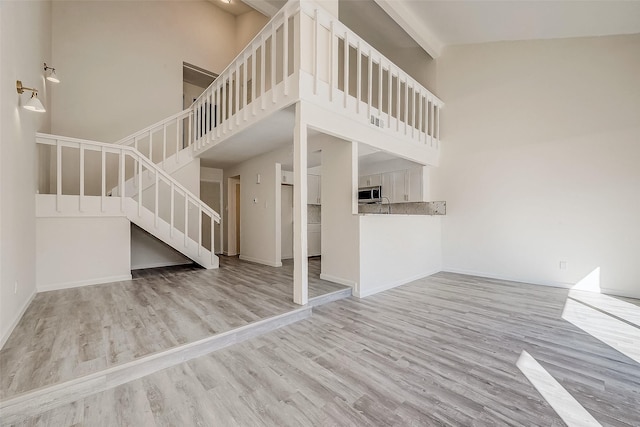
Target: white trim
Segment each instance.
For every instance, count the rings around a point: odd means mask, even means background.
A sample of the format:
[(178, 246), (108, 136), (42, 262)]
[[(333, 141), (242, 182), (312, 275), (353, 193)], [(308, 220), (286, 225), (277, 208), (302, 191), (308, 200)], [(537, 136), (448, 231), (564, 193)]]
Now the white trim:
[(470, 270), (450, 268), (445, 268), (441, 271), (452, 273), (481, 277), (491, 279), (502, 280), (526, 284), (543, 286), (570, 289), (575, 285), (571, 283), (532, 280), (508, 276), (497, 275), (489, 273)]
[(636, 292), (621, 291), (619, 290), (608, 288), (601, 288), (601, 293), (604, 294), (622, 297), (636, 299), (640, 299), (640, 290)]
[(261, 264), (274, 267), (281, 267), (283, 263), (279, 262), (276, 262), (250, 257), (244, 255), (240, 255), (239, 258), (240, 260), (252, 262)]
[(377, 293), (397, 287), (432, 275), (437, 273), (441, 271), (440, 269), (436, 269), (429, 272), (419, 274), (410, 278), (405, 279), (387, 284), (381, 286), (376, 288), (364, 291), (361, 290), (363, 285), (361, 282), (360, 289), (354, 291), (354, 296), (359, 298), (363, 298)]
[(127, 275), (113, 276), (86, 280), (73, 282), (59, 283), (44, 285), (37, 285), (37, 292), (43, 292), (80, 287), (96, 285), (121, 281), (132, 280), (132, 274)]
[(138, 270), (152, 268), (166, 267), (191, 264), (193, 263), (192, 259), (187, 261), (183, 261), (163, 262), (159, 262), (147, 264), (144, 264), (140, 266), (131, 266), (131, 270)]
[(268, 17), (273, 17), (279, 10), (277, 7), (265, 1), (261, 0), (242, 0), (242, 2), (259, 12)]
[(34, 416), (93, 394), (104, 391), (193, 359), (264, 334), (310, 317), (312, 313), (312, 307), (302, 307), (285, 313), (261, 320), (218, 334), (152, 354), (81, 377), (53, 385), (47, 386), (0, 401), (0, 411), (3, 416), (2, 421), (8, 424), (20, 422), (27, 414)]
[(347, 286), (351, 287), (354, 291), (357, 287), (357, 282), (350, 280), (331, 275), (323, 273), (320, 274), (320, 279)]
[[(525, 284), (531, 285), (551, 287), (566, 289), (571, 289), (576, 284), (572, 283), (548, 281), (544, 281), (529, 279), (524, 279), (519, 277), (498, 275), (489, 273), (470, 270), (451, 268), (445, 268), (441, 271), (446, 272), (481, 277), (490, 279), (501, 280)], [(627, 298), (640, 299), (640, 292), (637, 293), (624, 291), (608, 288), (601, 288), (601, 293), (604, 294), (623, 297)]]
[(429, 27), (416, 16), (406, 5), (403, 1), (393, 0), (374, 0), (376, 4), (382, 8), (394, 21), (406, 31), (408, 35), (416, 41), (432, 58), (436, 58), (440, 56), (444, 48), (444, 44)]
[(20, 321), (25, 313), (27, 309), (35, 297), (37, 292), (35, 289), (34, 290), (21, 309), (9, 328), (6, 332), (4, 336), (1, 337), (0, 342), (0, 350), (4, 346), (6, 342), (11, 335), (13, 331)]

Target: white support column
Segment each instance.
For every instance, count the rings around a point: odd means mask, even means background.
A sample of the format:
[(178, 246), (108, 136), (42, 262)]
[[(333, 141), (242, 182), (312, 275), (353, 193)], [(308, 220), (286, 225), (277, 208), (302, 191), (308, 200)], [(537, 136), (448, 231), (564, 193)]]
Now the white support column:
[(304, 119), (302, 105), (299, 101), (296, 105), (294, 133), (293, 139), (294, 147), (293, 165), (294, 173), (294, 280), (293, 288), (294, 302), (301, 305), (307, 304), (308, 300), (308, 264), (307, 231), (307, 126)]

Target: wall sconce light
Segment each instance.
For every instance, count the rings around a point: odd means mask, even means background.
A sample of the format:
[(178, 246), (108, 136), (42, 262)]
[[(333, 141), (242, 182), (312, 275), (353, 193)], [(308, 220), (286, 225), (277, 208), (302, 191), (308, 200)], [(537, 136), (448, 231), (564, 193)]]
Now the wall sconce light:
[(41, 102), (37, 97), (37, 89), (24, 87), (19, 79), (16, 84), (17, 88), (17, 92), (20, 94), (24, 93), (25, 90), (33, 92), (30, 100), (22, 107), (31, 111), (41, 112), (45, 112), (46, 110)]
[(57, 77), (56, 73), (55, 68), (47, 66), (46, 62), (45, 64), (44, 62), (44, 70), (46, 74), (46, 79), (54, 83), (59, 83), (60, 81)]

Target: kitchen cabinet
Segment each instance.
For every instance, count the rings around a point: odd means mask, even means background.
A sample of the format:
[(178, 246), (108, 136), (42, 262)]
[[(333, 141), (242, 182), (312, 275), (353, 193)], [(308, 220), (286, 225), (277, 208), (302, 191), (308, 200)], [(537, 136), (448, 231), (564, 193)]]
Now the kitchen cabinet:
[(377, 186), (381, 185), (382, 174), (374, 174), (372, 175), (367, 175), (359, 177), (359, 187), (364, 187)]
[(315, 175), (308, 175), (307, 178), (308, 193), (307, 194), (307, 204), (317, 205), (321, 205), (321, 176)]
[(281, 174), (281, 184), (284, 184), (293, 185), (294, 178), (293, 177), (293, 172), (289, 171), (282, 171)]
[(411, 168), (411, 169), (388, 172), (378, 175), (380, 178), (379, 184), (373, 184), (382, 186), (382, 203), (393, 203), (416, 202), (423, 201), (422, 192), (423, 194), (422, 175), (422, 167)]
[(321, 256), (321, 224), (308, 224), (307, 229), (308, 256)]

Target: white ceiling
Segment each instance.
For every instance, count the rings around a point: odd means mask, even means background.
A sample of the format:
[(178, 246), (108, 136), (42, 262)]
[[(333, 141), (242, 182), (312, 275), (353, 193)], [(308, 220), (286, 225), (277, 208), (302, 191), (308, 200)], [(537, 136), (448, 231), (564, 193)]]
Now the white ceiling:
[(374, 0), (433, 56), (438, 56), (443, 46), (454, 44), (465, 44), (486, 42), (596, 36), (640, 33), (640, 1), (621, 1), (611, 0), (589, 1), (525, 1), (521, 0), (501, 1), (488, 1), (484, 0), (464, 1), (386, 0)]

